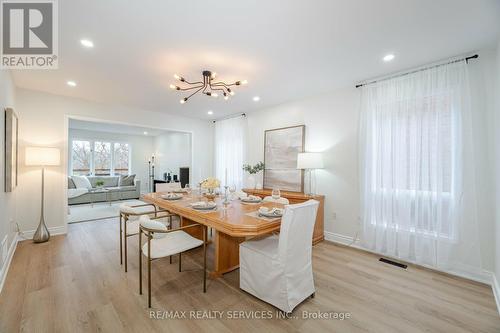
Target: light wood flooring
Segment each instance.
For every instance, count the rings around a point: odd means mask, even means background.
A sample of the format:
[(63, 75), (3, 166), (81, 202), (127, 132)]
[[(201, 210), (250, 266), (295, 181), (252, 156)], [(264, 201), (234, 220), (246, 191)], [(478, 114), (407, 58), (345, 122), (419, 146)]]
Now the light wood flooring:
[[(27, 241), (19, 243), (0, 298), (0, 332), (171, 332), (410, 332), (500, 332), (500, 318), (489, 286), (413, 266), (405, 270), (378, 262), (377, 256), (354, 249), (323, 242), (314, 247), (313, 258), (316, 298), (307, 300), (295, 309), (293, 315), (301, 317), (303, 312), (343, 312), (351, 314), (349, 319), (290, 319), (274, 318), (274, 308), (238, 289), (239, 271), (226, 274), (223, 279), (209, 280), (206, 294), (202, 294), (201, 251), (197, 250), (183, 256), (183, 272), (177, 272), (177, 257), (171, 265), (168, 260), (153, 261), (153, 309), (164, 311), (216, 310), (225, 312), (224, 319), (191, 320), (187, 319), (150, 319), (146, 295), (138, 295), (138, 257), (137, 238), (131, 238), (129, 257), (129, 272), (125, 273), (119, 263), (117, 218), (69, 225), (67, 236), (54, 236), (48, 243), (37, 244)], [(272, 311), (274, 319), (227, 319), (229, 312), (240, 311), (244, 314), (257, 313), (252, 311)]]

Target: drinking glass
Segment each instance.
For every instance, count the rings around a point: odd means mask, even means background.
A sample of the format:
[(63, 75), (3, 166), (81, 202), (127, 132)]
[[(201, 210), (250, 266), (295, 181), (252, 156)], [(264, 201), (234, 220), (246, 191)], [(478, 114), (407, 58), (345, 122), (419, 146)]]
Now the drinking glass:
[(280, 190), (277, 188), (273, 188), (272, 190), (272, 194), (271, 194), (273, 199), (276, 200), (280, 199)]
[(237, 185), (233, 184), (230, 186), (229, 187), (230, 196), (231, 200), (233, 200), (235, 191), (236, 191), (236, 186)]

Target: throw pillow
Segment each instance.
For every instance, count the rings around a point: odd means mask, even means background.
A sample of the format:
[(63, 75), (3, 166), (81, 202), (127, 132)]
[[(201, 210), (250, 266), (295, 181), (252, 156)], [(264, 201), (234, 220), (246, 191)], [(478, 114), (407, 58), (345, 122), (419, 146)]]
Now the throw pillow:
[(120, 177), (119, 186), (134, 186), (135, 174), (131, 175), (129, 175), (127, 176), (121, 175)]
[(90, 182), (87, 177), (83, 176), (72, 176), (72, 179), (77, 189), (78, 188), (83, 188), (92, 189), (92, 186)]
[(75, 183), (74, 183), (72, 178), (70, 177), (68, 177), (68, 189), (75, 189), (76, 187)]

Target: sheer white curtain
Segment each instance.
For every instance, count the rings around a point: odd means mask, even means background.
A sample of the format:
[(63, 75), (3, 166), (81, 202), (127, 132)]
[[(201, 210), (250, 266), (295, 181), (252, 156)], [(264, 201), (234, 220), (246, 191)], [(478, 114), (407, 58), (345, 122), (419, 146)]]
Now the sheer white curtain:
[(360, 126), (360, 164), (362, 223), (362, 241), (364, 246), (379, 253), (457, 273), (469, 275), (479, 271), (480, 261), (477, 227), (475, 195), (474, 166), (467, 66), (465, 61), (458, 61), (372, 84), (362, 86)]
[(244, 162), (246, 145), (245, 147), (247, 124), (245, 115), (224, 120), (215, 121), (215, 164), (216, 176), (221, 182), (221, 186), (224, 186), (226, 171), (227, 169), (227, 186), (235, 185), (237, 189), (243, 188), (243, 172), (242, 167)]

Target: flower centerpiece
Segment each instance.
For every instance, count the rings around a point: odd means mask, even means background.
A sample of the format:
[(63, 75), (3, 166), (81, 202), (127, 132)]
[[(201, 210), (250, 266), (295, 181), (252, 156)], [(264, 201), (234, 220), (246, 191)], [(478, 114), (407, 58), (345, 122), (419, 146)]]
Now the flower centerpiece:
[(250, 175), (247, 180), (247, 185), (251, 188), (256, 188), (256, 182), (255, 175), (260, 172), (264, 170), (265, 166), (265, 165), (262, 161), (253, 166), (248, 164), (244, 164), (243, 166), (243, 170), (249, 173)]
[(220, 182), (217, 178), (211, 177), (204, 179), (200, 184), (201, 188), (208, 190), (205, 196), (210, 199), (214, 199), (216, 195), (214, 190), (220, 186)]

